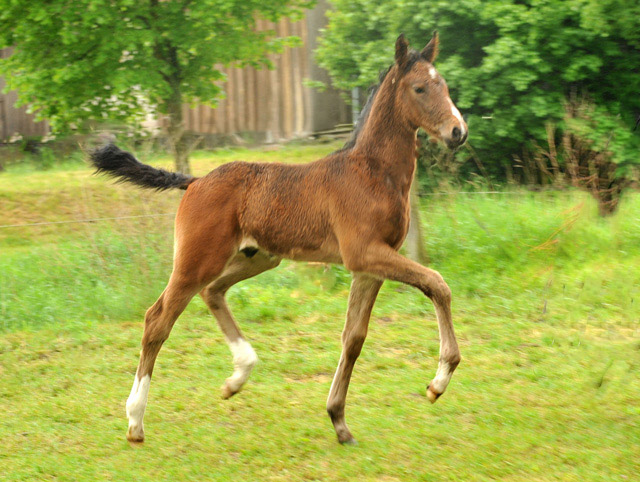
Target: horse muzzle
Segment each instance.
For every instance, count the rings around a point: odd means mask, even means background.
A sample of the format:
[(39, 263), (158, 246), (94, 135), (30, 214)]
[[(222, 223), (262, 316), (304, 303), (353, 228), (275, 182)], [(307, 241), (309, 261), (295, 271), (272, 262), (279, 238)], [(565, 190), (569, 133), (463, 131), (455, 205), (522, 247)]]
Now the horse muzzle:
[(468, 129), (464, 123), (459, 126), (455, 126), (448, 135), (442, 136), (444, 142), (446, 146), (450, 149), (455, 149), (461, 146), (466, 142), (468, 135)]

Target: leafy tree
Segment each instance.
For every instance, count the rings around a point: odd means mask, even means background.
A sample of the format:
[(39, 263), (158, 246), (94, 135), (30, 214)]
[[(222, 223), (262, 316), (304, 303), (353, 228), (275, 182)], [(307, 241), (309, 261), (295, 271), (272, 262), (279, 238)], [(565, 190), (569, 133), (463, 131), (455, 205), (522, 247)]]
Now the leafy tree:
[(274, 38), (274, 32), (256, 32), (257, 17), (275, 21), (284, 16), (297, 16), (312, 4), (313, 0), (52, 0), (45, 2), (18, 0), (0, 0), (0, 47), (16, 47), (13, 55), (0, 63), (0, 72), (8, 77), (8, 87), (18, 90), (21, 103), (30, 105), (40, 119), (48, 119), (55, 131), (81, 125), (86, 119), (111, 119), (130, 120), (151, 108), (167, 117), (167, 128), (178, 171), (189, 172), (188, 147), (184, 130), (181, 106), (186, 102), (198, 102), (214, 106), (222, 90), (216, 82), (224, 78), (218, 67), (235, 62), (257, 66), (267, 65), (266, 54), (279, 51), (293, 39)]
[[(376, 81), (378, 71), (391, 63), (394, 38), (402, 31), (416, 44), (428, 39), (434, 29), (439, 30), (441, 49), (437, 67), (448, 81), (452, 97), (462, 112), (468, 116), (472, 143), (490, 174), (503, 178), (511, 168), (514, 156), (546, 140), (545, 125), (549, 122), (564, 127), (565, 100), (573, 95), (587, 95), (597, 107), (596, 113), (602, 124), (631, 132), (640, 110), (640, 3), (623, 0), (460, 0), (453, 2), (418, 0), (333, 0), (334, 9), (318, 50), (319, 61), (331, 73), (335, 85), (342, 88), (366, 87)], [(640, 133), (621, 136), (628, 143), (625, 154), (635, 150), (636, 155), (615, 157), (615, 162), (639, 162)]]

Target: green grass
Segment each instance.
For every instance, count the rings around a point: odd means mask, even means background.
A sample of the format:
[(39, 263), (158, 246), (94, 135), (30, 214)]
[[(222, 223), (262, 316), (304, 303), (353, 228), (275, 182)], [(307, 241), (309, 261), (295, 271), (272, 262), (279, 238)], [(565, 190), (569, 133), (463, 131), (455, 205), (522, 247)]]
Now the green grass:
[[(231, 372), (231, 357), (220, 332), (200, 299), (195, 299), (177, 323), (157, 362), (145, 422), (147, 442), (137, 448), (126, 443), (124, 407), (138, 359), (143, 313), (160, 293), (171, 269), (172, 217), (0, 229), (0, 441), (0, 480), (64, 480), (431, 481), (435, 480), (584, 481), (634, 480), (640, 471), (640, 311), (637, 298), (640, 274), (640, 196), (630, 193), (613, 219), (598, 219), (596, 204), (580, 192), (434, 196), (422, 200), (429, 264), (441, 272), (454, 291), (454, 322), (464, 358), (446, 394), (433, 406), (426, 401), (425, 386), (436, 370), (439, 340), (432, 307), (417, 291), (392, 282), (384, 284), (372, 317), (370, 333), (355, 370), (347, 403), (347, 420), (360, 445), (346, 448), (339, 445), (323, 408), (340, 351), (340, 335), (351, 277), (342, 268), (288, 263), (230, 290), (230, 306), (261, 359), (244, 391), (229, 401), (220, 400), (218, 387)], [(174, 212), (180, 193), (149, 193), (91, 177), (85, 168), (67, 166), (44, 172), (15, 167), (0, 175), (0, 224)], [(193, 167), (197, 175), (232, 159), (304, 162), (318, 157), (336, 146), (293, 146), (267, 152), (247, 149), (197, 153)]]

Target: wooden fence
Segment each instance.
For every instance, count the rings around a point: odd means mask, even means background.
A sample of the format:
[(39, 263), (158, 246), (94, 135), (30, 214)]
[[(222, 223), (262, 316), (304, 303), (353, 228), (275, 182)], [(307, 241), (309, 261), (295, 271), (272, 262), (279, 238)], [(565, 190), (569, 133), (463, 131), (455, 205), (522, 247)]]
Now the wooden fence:
[[(228, 80), (221, 85), (227, 96), (219, 101), (216, 109), (201, 105), (191, 108), (185, 104), (183, 111), (186, 130), (207, 136), (226, 138), (238, 134), (269, 142), (298, 137), (350, 121), (350, 111), (337, 92), (331, 89), (320, 92), (305, 85), (305, 79), (328, 81), (328, 75), (314, 63), (313, 55), (319, 30), (325, 23), (326, 0), (322, 0), (301, 20), (295, 23), (283, 18), (276, 24), (265, 21), (258, 21), (258, 30), (274, 30), (277, 36), (298, 36), (303, 41), (300, 47), (286, 49), (280, 54), (270, 56), (274, 70), (257, 70), (253, 68), (221, 68)], [(25, 108), (17, 109), (13, 107), (17, 97), (15, 91), (4, 95), (0, 94), (0, 140), (6, 140), (16, 134), (27, 136), (44, 135), (49, 131), (47, 122), (35, 123), (32, 115), (26, 113)], [(151, 123), (162, 127), (163, 120), (157, 120)], [(0, 77), (0, 87), (4, 86)]]

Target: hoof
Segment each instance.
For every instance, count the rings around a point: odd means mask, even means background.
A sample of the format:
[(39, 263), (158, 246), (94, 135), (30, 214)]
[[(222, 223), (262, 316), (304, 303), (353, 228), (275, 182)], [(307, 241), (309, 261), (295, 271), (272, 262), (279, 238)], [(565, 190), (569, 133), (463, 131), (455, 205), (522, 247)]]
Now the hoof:
[(355, 439), (349, 430), (345, 427), (341, 427), (336, 430), (336, 433), (339, 443), (343, 445), (358, 445)]
[(358, 445), (357, 441), (352, 437), (351, 438), (344, 440), (339, 440), (339, 442), (341, 445), (345, 445), (356, 446)]
[(238, 393), (238, 391), (234, 391), (229, 387), (227, 383), (225, 383), (221, 388), (221, 395), (223, 399), (228, 399), (230, 398), (237, 393)]
[(129, 442), (138, 444), (143, 443), (145, 438), (143, 429), (140, 427), (130, 426), (127, 432), (126, 437)]
[(435, 403), (438, 398), (443, 394), (441, 393), (436, 393), (432, 388), (430, 383), (427, 389), (427, 396), (429, 400), (431, 403)]

